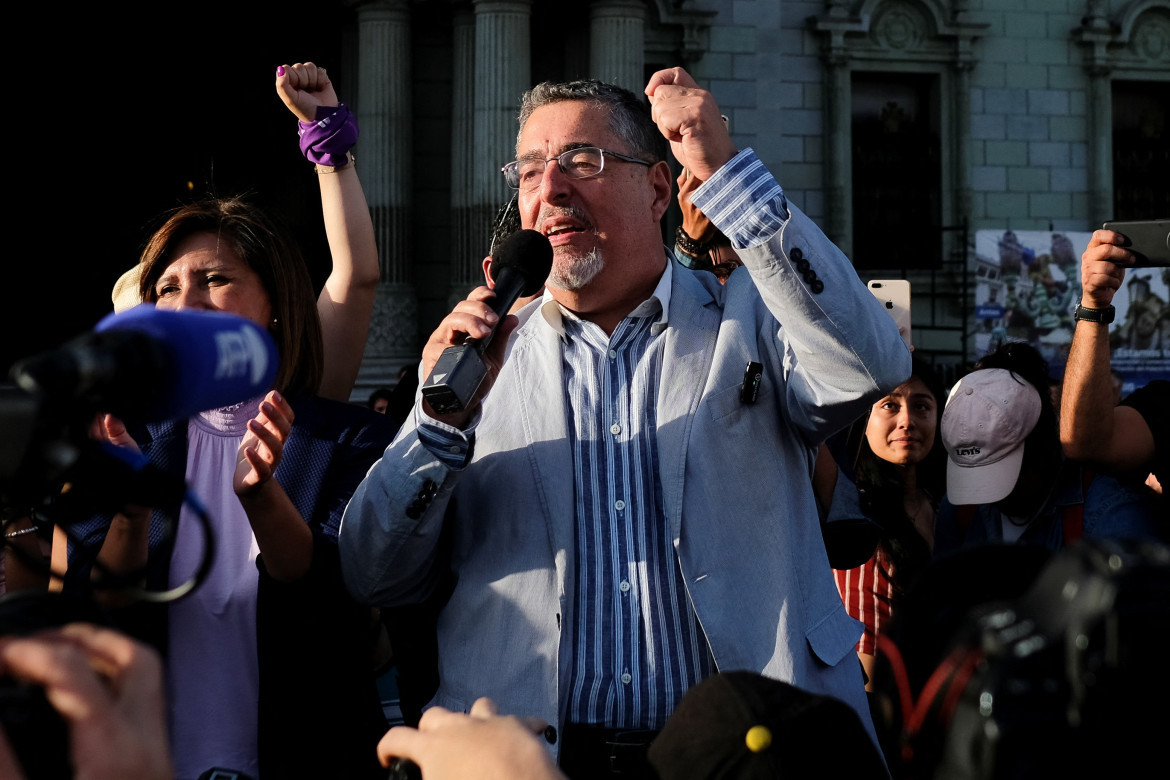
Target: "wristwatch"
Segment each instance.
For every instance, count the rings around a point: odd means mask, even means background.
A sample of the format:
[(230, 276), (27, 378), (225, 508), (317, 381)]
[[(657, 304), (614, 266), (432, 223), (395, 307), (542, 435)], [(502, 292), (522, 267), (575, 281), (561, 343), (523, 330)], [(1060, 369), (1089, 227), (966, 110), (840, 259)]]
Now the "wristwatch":
[(1115, 317), (1115, 308), (1112, 304), (1103, 309), (1096, 309), (1085, 307), (1078, 301), (1074, 311), (1074, 319), (1078, 321), (1082, 320), (1102, 324), (1108, 324), (1113, 322)]

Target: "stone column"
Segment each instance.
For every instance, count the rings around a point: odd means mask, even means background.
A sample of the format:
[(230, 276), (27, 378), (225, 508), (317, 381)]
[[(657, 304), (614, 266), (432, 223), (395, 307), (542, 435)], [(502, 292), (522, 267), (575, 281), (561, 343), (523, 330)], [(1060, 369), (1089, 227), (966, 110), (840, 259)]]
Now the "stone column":
[[(954, 67), (953, 109), (954, 121), (953, 130), (954, 138), (953, 190), (955, 194), (954, 215), (956, 219), (953, 223), (972, 220), (971, 151), (971, 73), (973, 62), (959, 62)], [(948, 217), (943, 215), (945, 225), (948, 221)]]
[(824, 98), (826, 126), (824, 136), (825, 178), (825, 206), (824, 227), (826, 234), (848, 257), (852, 257), (852, 89), (849, 50), (846, 44), (846, 35), (868, 33), (868, 21), (850, 15), (848, 0), (827, 0), (825, 12), (810, 22), (812, 29), (823, 36), (822, 53), (824, 65)]
[(1090, 221), (1098, 223), (1113, 217), (1112, 112), (1111, 64), (1108, 48), (1113, 39), (1112, 27), (1106, 16), (1108, 4), (1100, 0), (1090, 0), (1082, 27), (1075, 32), (1073, 37), (1084, 49), (1084, 65), (1088, 80), (1086, 91), (1087, 157)]
[(644, 4), (638, 0), (593, 0), (590, 9), (590, 73), (594, 78), (623, 87), (639, 95), (645, 87), (643, 26), (644, 22)]
[(1112, 96), (1110, 69), (1102, 64), (1088, 68), (1087, 106), (1088, 170), (1089, 206), (1091, 223), (1098, 224), (1113, 217)]
[(483, 283), (481, 261), (486, 251), (487, 240), (474, 223), (473, 192), (475, 153), (474, 121), (475, 57), (475, 17), (470, 5), (454, 8), (452, 50), (453, 66), (451, 99), (452, 103), (451, 158), (452, 272), (450, 282), (449, 309), (464, 298), (472, 288)]
[(399, 368), (418, 360), (416, 294), (410, 279), (411, 242), (409, 204), (412, 179), (411, 116), (411, 50), (409, 0), (378, 0), (358, 5), (358, 90), (357, 113), (361, 134), (358, 163), (363, 186), (371, 210), (379, 254), (381, 273), (364, 361), (351, 399), (363, 402), (373, 388), (394, 384)]
[[(512, 195), (500, 171), (501, 166), (514, 158), (518, 125), (516, 119), (522, 94), (531, 86), (530, 65), (530, 0), (474, 0), (475, 24), (475, 54), (472, 165), (472, 192), (468, 227), (471, 246), (487, 247), (490, 239), (492, 220), (496, 212)], [(482, 261), (483, 249), (472, 251), (474, 258), (464, 261), (470, 263)]]

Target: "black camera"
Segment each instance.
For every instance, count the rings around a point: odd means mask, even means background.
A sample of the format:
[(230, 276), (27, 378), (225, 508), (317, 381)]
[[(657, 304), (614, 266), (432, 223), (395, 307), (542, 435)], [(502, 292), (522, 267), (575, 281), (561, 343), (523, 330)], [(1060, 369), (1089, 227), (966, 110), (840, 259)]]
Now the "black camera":
[[(876, 681), (878, 700), (893, 707), (876, 707), (878, 731), (886, 733), (890, 761), (894, 777), (1000, 780), (1038, 777), (1087, 778), (1139, 776), (1159, 760), (1165, 720), (1150, 715), (1170, 693), (1170, 682), (1164, 672), (1164, 649), (1170, 638), (1170, 547), (1153, 543), (1096, 540), (1083, 542), (1042, 559), (1017, 550), (1015, 562), (1026, 562), (1017, 575), (1034, 580), (1015, 598), (999, 598), (973, 606), (962, 615), (910, 610), (914, 626), (891, 627), (891, 638), (906, 647), (935, 628), (957, 625), (946, 644), (936, 641), (934, 656), (908, 653), (905, 669), (884, 660)], [(961, 561), (956, 570), (993, 581), (1005, 571), (984, 565), (965, 568)], [(906, 681), (918, 699), (907, 713), (895, 689)], [(988, 564), (998, 551), (976, 552), (981, 564)], [(896, 712), (882, 722), (881, 712)]]

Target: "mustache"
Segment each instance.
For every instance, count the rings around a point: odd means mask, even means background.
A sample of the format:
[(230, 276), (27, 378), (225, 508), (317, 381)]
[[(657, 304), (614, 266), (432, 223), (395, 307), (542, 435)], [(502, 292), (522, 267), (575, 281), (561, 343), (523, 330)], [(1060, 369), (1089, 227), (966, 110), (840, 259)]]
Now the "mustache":
[(543, 232), (543, 225), (549, 219), (555, 217), (566, 217), (578, 222), (585, 228), (592, 230), (593, 225), (584, 210), (576, 206), (543, 206), (538, 214), (535, 227), (538, 232)]

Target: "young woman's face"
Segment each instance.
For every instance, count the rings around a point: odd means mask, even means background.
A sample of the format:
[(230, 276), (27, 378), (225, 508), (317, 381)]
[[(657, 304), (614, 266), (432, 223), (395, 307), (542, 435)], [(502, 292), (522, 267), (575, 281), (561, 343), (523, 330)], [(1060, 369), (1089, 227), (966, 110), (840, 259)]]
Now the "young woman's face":
[(244, 317), (267, 329), (272, 316), (269, 298), (258, 275), (225, 243), (221, 243), (213, 233), (197, 233), (181, 242), (175, 252), (175, 258), (165, 269), (155, 284), (156, 306), (165, 309), (195, 309), (226, 312)]
[(932, 448), (938, 423), (938, 402), (923, 381), (915, 377), (874, 404), (867, 424), (866, 435), (870, 448), (877, 457), (898, 465), (912, 465), (922, 461)]

